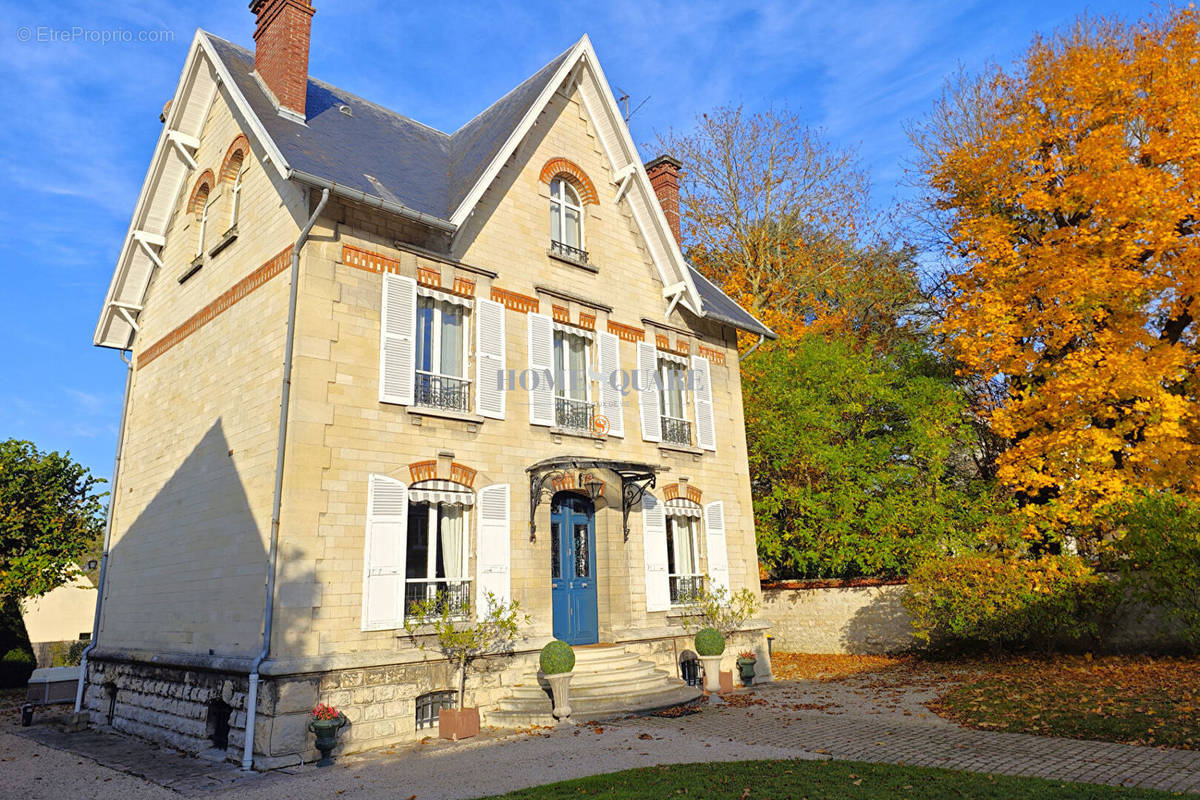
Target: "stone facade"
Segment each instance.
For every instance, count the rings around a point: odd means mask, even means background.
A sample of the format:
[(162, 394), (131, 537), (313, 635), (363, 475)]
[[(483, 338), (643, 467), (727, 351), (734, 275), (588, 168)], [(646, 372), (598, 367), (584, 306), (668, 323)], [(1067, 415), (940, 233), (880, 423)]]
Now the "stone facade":
[[(339, 746), (347, 753), (428, 734), (416, 729), (415, 708), (421, 694), (455, 688), (449, 665), (417, 647), (399, 624), (371, 630), (363, 619), (369, 488), (374, 475), (408, 485), (419, 475), (457, 481), (466, 492), (500, 484), (509, 487), (507, 589), (532, 620), (512, 655), (491, 658), (470, 673), (468, 696), (483, 712), (536, 672), (536, 651), (553, 636), (550, 497), (542, 499), (530, 520), (530, 465), (558, 456), (648, 464), (660, 471), (656, 499), (668, 482), (704, 504), (722, 504), (730, 589), (759, 589), (735, 330), (675, 305), (667, 316), (663, 280), (632, 212), (615, 199), (616, 183), (578, 83), (556, 94), (454, 239), (383, 211), (334, 196), (319, 216), (299, 256), (299, 281), (270, 653), (263, 665), (254, 748), (256, 766), (270, 766), (313, 755), (307, 715), (317, 701), (336, 705), (350, 721)], [(139, 323), (105, 597), (86, 699), (93, 720), (196, 752), (222, 743), (236, 759), (244, 742), (247, 673), (261, 644), (291, 247), (316, 204), (316, 193), (279, 179), (233, 112), (223, 84), (212, 104), (194, 157), (197, 168), (184, 186)], [(623, 398), (624, 437), (531, 424), (527, 391), (507, 390), (503, 419), (380, 401), (384, 274), (406, 277), (471, 299), (503, 301), (506, 368), (522, 372), (529, 362), (528, 313), (539, 313), (586, 330), (618, 332), (620, 369), (635, 370), (637, 339), (670, 352), (705, 356), (711, 380), (716, 449), (643, 440), (636, 392)], [(604, 488), (594, 513), (598, 641), (619, 644), (677, 675), (680, 654), (689, 647), (676, 611), (649, 610), (641, 506), (633, 505), (624, 531), (621, 480), (612, 470), (596, 469)], [(550, 253), (550, 178), (560, 173), (589, 185), (584, 220), (588, 267)], [(224, 230), (233, 208), (226, 156), (240, 135), (249, 142), (233, 239)], [(473, 509), (466, 518), (466, 576), (480, 580), (480, 526)], [(732, 638), (729, 654), (751, 647), (760, 653), (760, 675), (770, 675), (762, 627), (756, 624)], [(204, 203), (187, 208), (204, 178), (214, 182)], [(712, 565), (702, 533), (696, 570)], [(200, 244), (201, 205), (210, 209)]]

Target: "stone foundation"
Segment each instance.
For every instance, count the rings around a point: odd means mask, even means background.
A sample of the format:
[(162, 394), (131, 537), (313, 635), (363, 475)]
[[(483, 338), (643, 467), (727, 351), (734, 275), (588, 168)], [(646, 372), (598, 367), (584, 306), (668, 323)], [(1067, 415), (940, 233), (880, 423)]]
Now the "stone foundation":
[[(394, 664), (283, 675), (263, 675), (259, 683), (254, 765), (262, 769), (314, 761), (318, 756), (307, 728), (312, 708), (318, 703), (333, 705), (346, 717), (334, 755), (359, 752), (436, 735), (436, 728), (416, 729), (417, 698), (431, 692), (456, 689), (456, 672), (446, 660), (434, 658)], [(99, 657), (90, 658), (84, 707), (92, 723), (165, 744), (185, 752), (225, 758), (240, 763), (245, 741), (248, 677), (243, 673)], [(515, 685), (536, 679), (540, 643), (512, 654), (476, 660), (468, 673), (466, 704), (488, 709), (510, 694)], [(680, 678), (680, 657), (693, 650), (692, 637), (665, 630), (660, 637), (617, 642), (629, 651)], [(770, 664), (762, 625), (729, 636), (722, 668), (733, 670), (738, 651), (750, 648), (758, 653), (758, 680), (770, 680)], [(216, 747), (223, 736), (226, 747)]]

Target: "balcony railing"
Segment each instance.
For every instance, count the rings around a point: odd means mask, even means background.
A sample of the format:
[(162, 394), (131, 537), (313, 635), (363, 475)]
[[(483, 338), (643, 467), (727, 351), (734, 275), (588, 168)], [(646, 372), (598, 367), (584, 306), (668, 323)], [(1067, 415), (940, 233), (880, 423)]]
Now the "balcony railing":
[(463, 412), (470, 411), (470, 380), (440, 375), (417, 370), (415, 382), (415, 405), (424, 407)]
[(666, 442), (687, 445), (691, 444), (691, 424), (686, 420), (665, 416), (661, 418), (662, 441)]
[(588, 264), (588, 251), (558, 241), (552, 240), (550, 244), (550, 250), (555, 253), (568, 259), (583, 264)]
[(699, 574), (691, 574), (687, 575), (669, 575), (670, 597), (671, 605), (679, 605), (686, 604), (696, 598), (703, 591), (707, 577)]
[(588, 431), (593, 430), (595, 407), (593, 403), (561, 397), (555, 397), (556, 425), (561, 428), (573, 430)]
[(433, 600), (432, 610), (436, 614), (448, 609), (451, 616), (468, 616), (471, 605), (471, 579), (418, 579), (408, 578), (405, 583), (405, 615), (413, 614), (418, 605)]

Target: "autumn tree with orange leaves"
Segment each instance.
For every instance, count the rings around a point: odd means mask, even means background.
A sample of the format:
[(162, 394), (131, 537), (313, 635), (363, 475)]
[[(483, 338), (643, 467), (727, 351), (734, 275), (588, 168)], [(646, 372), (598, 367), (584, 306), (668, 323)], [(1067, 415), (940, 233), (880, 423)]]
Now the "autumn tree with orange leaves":
[(1107, 510), (1141, 492), (1165, 492), (1192, 498), (1200, 497), (1200, 405), (1198, 401), (1200, 234), (1200, 15), (1193, 8), (1166, 12), (1139, 23), (1086, 19), (1054, 37), (1035, 39), (1020, 66), (954, 82), (929, 117), (912, 131), (932, 208), (944, 227), (954, 265), (942, 331), (963, 372), (1004, 387), (999, 404), (988, 413), (992, 429), (1009, 443), (999, 459), (997, 477), (1021, 499), (1029, 522), (1045, 531), (1093, 530)]
[(784, 338), (816, 330), (840, 332), (852, 331), (888, 337), (897, 330), (900, 317), (919, 299), (911, 252), (880, 236), (869, 221), (868, 180), (853, 151), (838, 149), (795, 114), (774, 110), (751, 114), (740, 107), (723, 107), (698, 117), (694, 129), (685, 133), (673, 132), (661, 138), (660, 145), (682, 159), (681, 212), (685, 253), (707, 277)]

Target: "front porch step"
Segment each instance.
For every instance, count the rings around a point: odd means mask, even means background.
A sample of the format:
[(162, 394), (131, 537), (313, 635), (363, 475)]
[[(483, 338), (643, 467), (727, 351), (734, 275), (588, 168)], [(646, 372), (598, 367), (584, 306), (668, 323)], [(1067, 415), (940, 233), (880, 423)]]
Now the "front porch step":
[[(619, 647), (582, 647), (575, 650), (576, 662), (571, 684), (570, 702), (573, 720), (580, 721), (664, 708), (688, 702), (700, 696), (701, 689), (687, 685), (675, 677)], [(515, 686), (512, 694), (493, 709), (483, 711), (483, 723), (499, 727), (526, 727), (532, 725), (553, 725), (552, 702), (548, 681), (533, 673), (524, 684)]]

